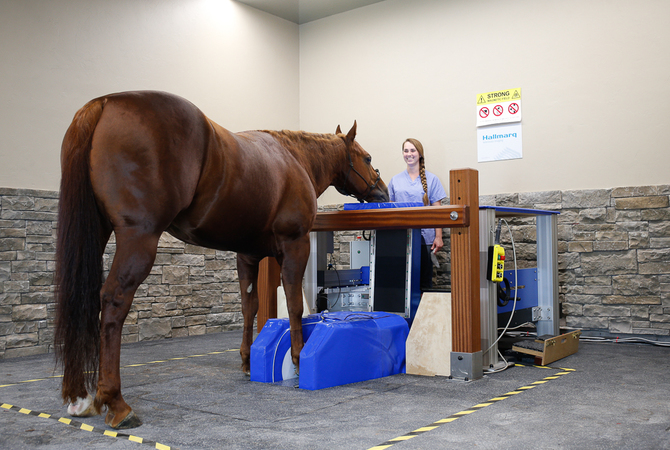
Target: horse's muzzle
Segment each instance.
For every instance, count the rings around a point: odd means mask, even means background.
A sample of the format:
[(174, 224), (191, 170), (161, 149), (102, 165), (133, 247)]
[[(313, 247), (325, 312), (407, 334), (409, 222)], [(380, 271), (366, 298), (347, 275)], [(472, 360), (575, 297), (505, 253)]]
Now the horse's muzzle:
[(384, 182), (380, 180), (379, 183), (374, 190), (370, 192), (366, 201), (371, 202), (389, 202), (390, 200), (388, 189)]

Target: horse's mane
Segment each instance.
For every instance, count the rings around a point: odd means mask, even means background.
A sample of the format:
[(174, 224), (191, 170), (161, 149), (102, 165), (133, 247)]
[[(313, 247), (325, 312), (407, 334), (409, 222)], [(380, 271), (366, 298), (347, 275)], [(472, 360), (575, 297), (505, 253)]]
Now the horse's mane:
[(268, 133), (280, 142), (286, 149), (294, 150), (299, 148), (305, 150), (310, 150), (314, 148), (318, 148), (331, 147), (341, 142), (341, 138), (334, 134), (327, 134), (313, 133), (302, 131), (294, 131), (288, 130), (274, 131), (264, 130), (262, 131)]

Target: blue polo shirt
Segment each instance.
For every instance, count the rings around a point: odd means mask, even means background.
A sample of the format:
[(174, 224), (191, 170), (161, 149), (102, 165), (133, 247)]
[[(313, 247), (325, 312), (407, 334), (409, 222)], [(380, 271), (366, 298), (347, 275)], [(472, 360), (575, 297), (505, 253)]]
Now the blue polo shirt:
[[(420, 175), (413, 182), (406, 170), (393, 177), (388, 185), (390, 200), (393, 202), (418, 202), (422, 203), (424, 193)], [(428, 196), (430, 204), (440, 201), (447, 196), (438, 178), (430, 172), (425, 171), (428, 188)], [(422, 229), (422, 235), (427, 245), (432, 245), (435, 238), (435, 229)]]

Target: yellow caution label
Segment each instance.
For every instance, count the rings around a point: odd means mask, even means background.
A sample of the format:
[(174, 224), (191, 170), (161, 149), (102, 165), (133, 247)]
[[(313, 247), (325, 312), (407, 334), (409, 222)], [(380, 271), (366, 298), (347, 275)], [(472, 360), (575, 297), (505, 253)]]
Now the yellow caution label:
[(513, 88), (515, 89), (510, 89), (477, 94), (477, 105), (484, 105), (494, 103), (507, 102), (521, 99), (521, 88)]

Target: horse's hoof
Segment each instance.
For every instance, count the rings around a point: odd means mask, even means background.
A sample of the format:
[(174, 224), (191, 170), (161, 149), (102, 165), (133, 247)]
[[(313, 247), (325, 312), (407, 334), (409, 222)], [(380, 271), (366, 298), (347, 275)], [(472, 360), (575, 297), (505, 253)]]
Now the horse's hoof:
[(250, 376), (250, 366), (248, 365), (242, 364), (241, 369), (243, 373), (247, 376)]
[(69, 403), (67, 409), (67, 413), (72, 416), (77, 417), (89, 417), (94, 416), (100, 414), (99, 410), (95, 407), (92, 396), (90, 394), (85, 398), (79, 398), (73, 403)]
[(142, 422), (138, 416), (131, 410), (124, 419), (119, 422), (116, 426), (113, 424), (115, 416), (109, 410), (105, 420), (105, 424), (110, 427), (114, 429), (126, 429), (135, 428), (141, 426)]

